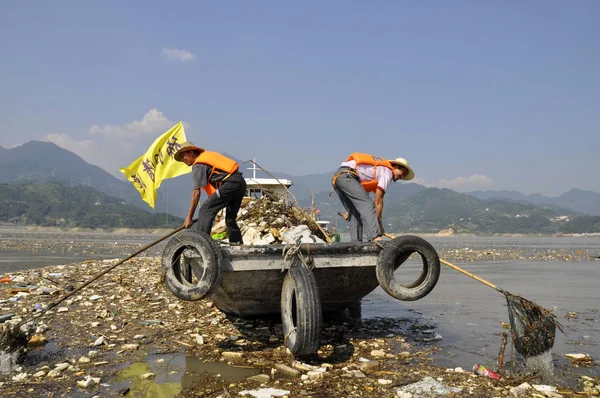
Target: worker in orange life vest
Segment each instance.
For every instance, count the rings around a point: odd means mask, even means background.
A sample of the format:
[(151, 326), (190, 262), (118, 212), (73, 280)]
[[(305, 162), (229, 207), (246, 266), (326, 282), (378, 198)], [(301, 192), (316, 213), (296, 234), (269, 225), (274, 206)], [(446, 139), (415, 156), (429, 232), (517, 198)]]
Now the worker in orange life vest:
[(243, 244), (242, 235), (236, 220), (246, 189), (246, 183), (237, 163), (233, 160), (216, 152), (211, 152), (195, 146), (190, 142), (184, 142), (174, 155), (175, 160), (183, 162), (187, 165), (192, 167), (192, 175), (193, 187), (189, 211), (184, 223), (184, 228), (189, 228), (192, 224), (193, 217), (201, 194), (201, 188), (210, 196), (200, 206), (196, 229), (210, 235), (214, 218), (221, 209), (225, 208), (225, 220), (229, 242)]
[[(414, 172), (405, 159), (401, 158), (390, 160), (364, 153), (352, 153), (334, 174), (332, 181), (333, 190), (335, 190), (348, 213), (346, 219), (350, 220), (350, 233), (351, 241), (363, 241), (363, 234), (367, 241), (374, 241), (381, 240), (384, 233), (384, 229), (382, 221), (383, 199), (389, 185), (392, 181), (405, 180), (410, 180), (414, 178)], [(369, 192), (375, 192), (374, 200), (369, 196)]]

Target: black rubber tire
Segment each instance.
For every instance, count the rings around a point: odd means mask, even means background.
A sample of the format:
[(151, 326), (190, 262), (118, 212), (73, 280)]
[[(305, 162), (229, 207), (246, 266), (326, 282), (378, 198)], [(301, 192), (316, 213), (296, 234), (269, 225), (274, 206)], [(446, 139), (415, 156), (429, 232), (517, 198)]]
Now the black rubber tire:
[(299, 262), (291, 266), (284, 278), (281, 299), (281, 317), (285, 344), (293, 355), (297, 357), (313, 355), (317, 353), (319, 345), (323, 318), (320, 295), (316, 278), (310, 269)]
[[(183, 300), (190, 301), (199, 300), (211, 294), (219, 285), (222, 277), (223, 259), (222, 253), (219, 247), (207, 234), (192, 230), (185, 230), (174, 237), (166, 244), (162, 256), (162, 267), (165, 285), (177, 297)], [(192, 273), (197, 279), (197, 283), (192, 283)]]
[[(417, 236), (406, 235), (398, 237), (387, 243), (384, 249), (380, 252), (377, 260), (376, 273), (378, 281), (383, 290), (397, 299), (405, 301), (414, 301), (422, 298), (431, 292), (436, 285), (439, 278), (440, 270), (440, 263), (438, 254), (431, 244)], [(423, 269), (421, 275), (413, 282), (406, 285), (402, 285), (394, 279), (394, 271), (407, 260), (413, 252), (417, 252), (421, 256), (423, 263)]]

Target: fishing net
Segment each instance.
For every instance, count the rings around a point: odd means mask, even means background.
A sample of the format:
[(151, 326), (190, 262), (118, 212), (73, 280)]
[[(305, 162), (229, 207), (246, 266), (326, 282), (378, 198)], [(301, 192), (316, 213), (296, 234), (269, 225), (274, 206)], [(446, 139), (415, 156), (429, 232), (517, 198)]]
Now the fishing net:
[(507, 303), (513, 341), (516, 351), (520, 353), (523, 357), (527, 358), (539, 355), (551, 349), (554, 344), (555, 335), (557, 326), (562, 331), (561, 325), (556, 321), (555, 317), (551, 312), (528, 300), (505, 292)]

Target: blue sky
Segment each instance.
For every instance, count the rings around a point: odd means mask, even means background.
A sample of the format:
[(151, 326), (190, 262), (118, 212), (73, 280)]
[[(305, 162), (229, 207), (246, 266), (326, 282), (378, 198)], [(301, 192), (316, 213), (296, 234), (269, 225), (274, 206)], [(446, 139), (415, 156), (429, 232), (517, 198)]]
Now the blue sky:
[(265, 169), (297, 175), (331, 172), (353, 151), (362, 151), (390, 158), (405, 157), (415, 169), (418, 183), (464, 191), (479, 189), (509, 189), (555, 196), (575, 187), (600, 192), (600, 23), (600, 1), (388, 1), (371, 2), (362, 1), (286, 2), (276, 1), (186, 2), (114, 1), (0, 2), (0, 145), (9, 148), (33, 140), (50, 140), (118, 176), (118, 170), (140, 156), (155, 138), (180, 120), (185, 122), (187, 138), (199, 146), (225, 152), (244, 160), (254, 157)]

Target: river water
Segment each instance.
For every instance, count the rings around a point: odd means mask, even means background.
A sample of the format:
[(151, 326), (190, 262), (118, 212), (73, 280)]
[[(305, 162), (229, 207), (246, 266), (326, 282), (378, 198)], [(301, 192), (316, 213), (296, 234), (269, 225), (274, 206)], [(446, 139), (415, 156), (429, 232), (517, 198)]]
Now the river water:
[[(507, 260), (455, 263), (459, 266), (514, 294), (520, 295), (552, 311), (564, 328), (565, 335), (557, 331), (553, 353), (558, 379), (573, 379), (573, 373), (600, 376), (598, 366), (573, 368), (565, 357), (566, 353), (584, 353), (600, 361), (600, 260), (590, 256), (583, 261), (551, 261)], [(441, 339), (427, 343), (413, 342), (439, 348), (434, 357), (437, 364), (450, 367), (460, 367), (470, 370), (475, 363), (494, 364), (501, 344), (500, 334), (505, 330), (500, 323), (509, 321), (506, 302), (502, 294), (443, 265), (438, 284), (428, 296), (416, 302), (399, 302), (378, 288), (363, 300), (363, 319), (383, 317), (408, 318), (430, 326)], [(0, 241), (9, 242), (8, 247), (0, 248), (0, 275), (13, 271), (49, 265), (67, 264), (88, 259), (121, 258), (131, 252), (130, 248), (153, 241), (157, 235), (63, 234), (57, 237), (55, 233), (32, 235), (28, 233), (4, 233), (0, 232)], [(426, 239), (439, 251), (470, 248), (492, 250), (507, 248), (524, 251), (533, 250), (551, 252), (558, 249), (580, 250), (600, 256), (600, 237), (432, 237)], [(43, 241), (38, 250), (19, 251), (19, 242), (25, 242), (29, 245)], [(421, 268), (415, 263), (406, 263), (397, 272), (416, 272)], [(160, 255), (160, 245), (152, 250), (153, 255)], [(507, 346), (506, 361), (511, 359), (511, 351)], [(76, 246), (77, 250), (63, 250), (69, 245)], [(52, 250), (44, 250), (52, 240)]]
[[(567, 383), (574, 373), (595, 376), (600, 375), (598, 366), (573, 368), (564, 354), (571, 353), (588, 354), (598, 362), (600, 354), (600, 260), (592, 257), (585, 261), (540, 261), (506, 260), (480, 262), (454, 263), (462, 268), (487, 280), (515, 295), (520, 295), (553, 312), (564, 329), (564, 334), (557, 331), (552, 356), (558, 380)], [(382, 289), (378, 288), (363, 300), (363, 318), (376, 317), (402, 317), (411, 312), (424, 323), (435, 327), (435, 332), (443, 339), (431, 343), (441, 349), (433, 356), (439, 365), (469, 369), (476, 363), (495, 365), (501, 344), (500, 334), (505, 331), (499, 322), (509, 322), (506, 300), (502, 294), (483, 284), (443, 265), (437, 286), (429, 295), (415, 302), (400, 302), (387, 295)], [(509, 248), (526, 250), (533, 249), (539, 250), (574, 249), (600, 254), (600, 237), (572, 238), (537, 237), (511, 238), (494, 238), (436, 237), (427, 239), (437, 249), (487, 248), (492, 249)], [(510, 342), (506, 350), (506, 361), (511, 359)], [(407, 264), (407, 273), (412, 267), (420, 269), (420, 264)], [(403, 265), (396, 273), (401, 272)]]

